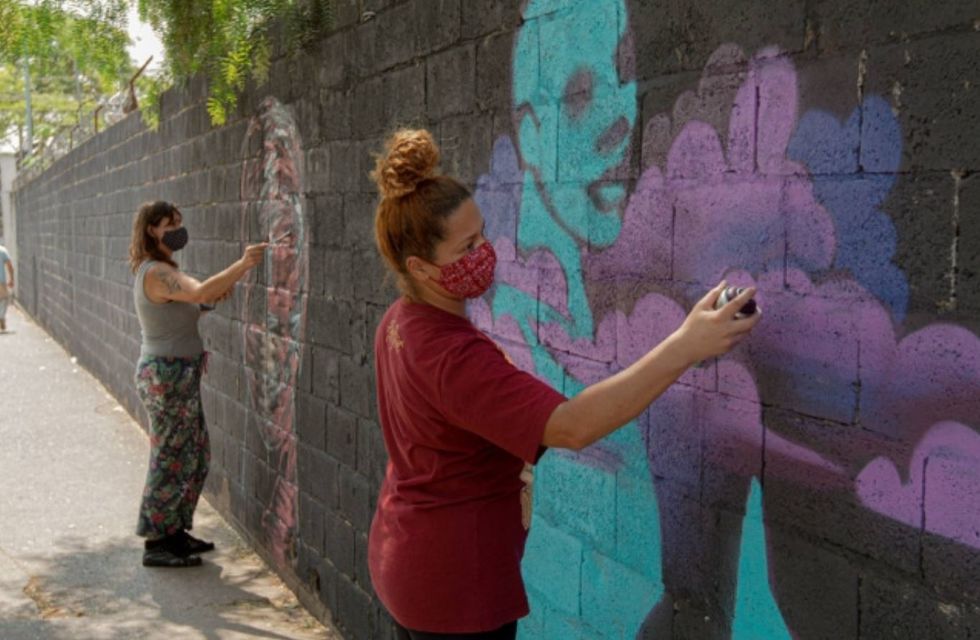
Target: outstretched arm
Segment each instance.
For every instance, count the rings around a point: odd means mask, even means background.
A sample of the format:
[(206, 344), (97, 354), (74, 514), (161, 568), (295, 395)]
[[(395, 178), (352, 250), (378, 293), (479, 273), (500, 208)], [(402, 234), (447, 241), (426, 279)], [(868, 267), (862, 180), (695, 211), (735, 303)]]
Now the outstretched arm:
[(546, 425), (543, 440), (545, 446), (578, 450), (584, 448), (626, 424), (640, 414), (691, 366), (698, 361), (725, 353), (742, 340), (760, 320), (761, 311), (743, 319), (735, 319), (735, 315), (756, 291), (751, 287), (717, 311), (712, 307), (725, 286), (724, 281), (699, 301), (680, 328), (629, 367), (587, 388), (555, 409)]
[(267, 243), (248, 246), (243, 256), (227, 268), (202, 282), (167, 264), (155, 264), (148, 272), (144, 284), (145, 291), (150, 299), (158, 302), (175, 301), (194, 303), (208, 303), (214, 301), (230, 290), (232, 286), (254, 266), (262, 260)]

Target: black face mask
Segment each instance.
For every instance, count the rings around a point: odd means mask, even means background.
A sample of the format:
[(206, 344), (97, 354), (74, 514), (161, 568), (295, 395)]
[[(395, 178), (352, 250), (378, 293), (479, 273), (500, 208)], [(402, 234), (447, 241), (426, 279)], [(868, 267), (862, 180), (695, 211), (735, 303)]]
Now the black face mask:
[(187, 230), (184, 226), (176, 229), (165, 232), (162, 238), (162, 243), (172, 251), (176, 252), (182, 249), (187, 243), (189, 239), (189, 235)]

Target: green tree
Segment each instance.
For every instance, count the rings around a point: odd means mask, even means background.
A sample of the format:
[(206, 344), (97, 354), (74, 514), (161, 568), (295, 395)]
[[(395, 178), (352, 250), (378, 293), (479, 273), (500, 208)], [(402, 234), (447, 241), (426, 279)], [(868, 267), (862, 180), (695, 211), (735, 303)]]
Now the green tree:
[[(155, 103), (156, 97), (170, 82), (181, 82), (203, 72), (209, 79), (208, 111), (214, 124), (223, 124), (234, 107), (249, 76), (261, 83), (267, 78), (272, 40), (277, 26), (288, 52), (294, 52), (332, 25), (332, 3), (328, 0), (139, 0), (139, 11), (142, 19), (150, 23), (159, 35), (166, 53), (163, 72), (158, 78), (144, 80), (144, 88), (151, 92), (148, 103)], [(152, 121), (155, 115), (144, 110), (144, 115)]]
[(0, 137), (5, 139), (24, 134), (33, 124), (35, 148), (44, 148), (56, 133), (78, 124), (83, 114), (91, 111), (100, 99), (121, 89), (134, 69), (126, 49), (129, 41), (126, 31), (127, 0), (74, 0), (67, 2), (44, 0), (29, 2), (22, 0), (0, 0)]

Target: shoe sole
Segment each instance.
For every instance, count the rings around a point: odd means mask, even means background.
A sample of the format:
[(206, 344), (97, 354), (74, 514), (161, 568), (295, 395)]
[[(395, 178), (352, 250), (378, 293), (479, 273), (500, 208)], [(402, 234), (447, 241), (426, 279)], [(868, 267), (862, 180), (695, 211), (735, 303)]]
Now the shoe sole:
[(202, 562), (201, 558), (196, 556), (187, 556), (189, 557), (180, 558), (181, 562), (180, 563), (162, 562), (152, 560), (148, 561), (145, 558), (142, 563), (143, 567), (160, 568), (184, 568), (200, 566)]

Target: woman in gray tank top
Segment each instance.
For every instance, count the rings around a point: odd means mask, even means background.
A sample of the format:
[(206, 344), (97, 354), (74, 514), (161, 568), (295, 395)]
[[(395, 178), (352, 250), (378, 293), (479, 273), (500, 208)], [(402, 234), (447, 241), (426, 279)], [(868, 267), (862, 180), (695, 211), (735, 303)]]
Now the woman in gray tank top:
[(172, 255), (186, 245), (189, 237), (180, 212), (172, 203), (159, 201), (142, 205), (135, 216), (129, 262), (135, 275), (134, 301), (142, 332), (141, 352), (136, 373), (137, 390), (149, 416), (151, 453), (136, 533), (145, 538), (143, 566), (185, 567), (202, 564), (198, 553), (213, 550), (214, 544), (190, 536), (193, 514), (207, 474), (210, 457), (209, 440), (201, 405), (200, 382), (206, 358), (197, 324), (201, 313), (230, 295), (236, 282), (263, 259), (267, 242), (248, 246), (241, 258), (222, 271), (201, 282), (180, 271)]

